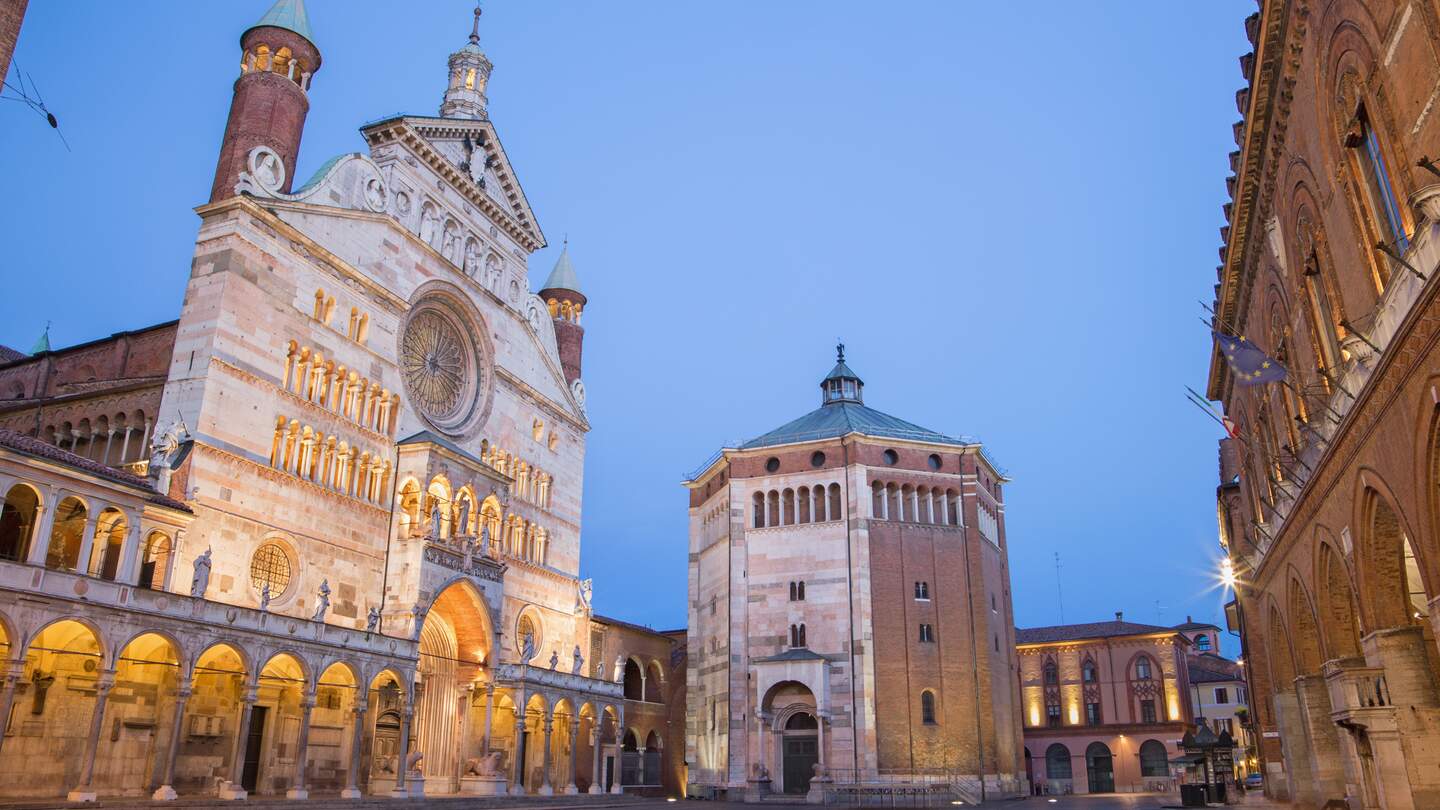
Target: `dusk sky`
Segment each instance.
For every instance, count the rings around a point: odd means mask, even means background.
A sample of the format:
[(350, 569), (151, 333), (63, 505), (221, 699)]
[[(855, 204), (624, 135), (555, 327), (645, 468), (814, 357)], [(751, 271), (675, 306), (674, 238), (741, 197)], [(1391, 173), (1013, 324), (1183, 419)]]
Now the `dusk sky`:
[[(1242, 23), (1254, 0), (1159, 3), (574, 2), (491, 0), (481, 23), (482, 46), (494, 62), (489, 112), (551, 246), (530, 257), (533, 286), (544, 280), (566, 235), (587, 305), (584, 370), (589, 416), (581, 575), (594, 578), (598, 612), (664, 629), (686, 623), (687, 474), (722, 446), (755, 436), (815, 408), (837, 337), (866, 384), (866, 404), (937, 431), (979, 438), (1010, 477), (1005, 510), (1018, 626), (1060, 623), (1054, 553), (1062, 555), (1063, 620), (1179, 623), (1188, 615), (1222, 624), (1215, 500), (1219, 428), (1185, 400), (1185, 384), (1203, 390), (1211, 344), (1197, 299), (1211, 300), (1245, 36)], [(192, 209), (206, 200), (239, 62), (238, 35), (265, 12), (269, 0), (122, 3), (31, 1), (9, 78), (33, 77), (70, 147), (20, 102), (0, 104), (0, 177), (5, 185), (0, 343), (28, 351), (49, 320), (56, 348), (178, 317), (199, 220)], [(298, 175), (302, 181), (331, 156), (364, 149), (358, 126), (397, 112), (435, 115), (446, 81), (446, 55), (465, 43), (471, 19), (469, 0), (400, 3), (306, 0), (324, 64), (314, 80)]]

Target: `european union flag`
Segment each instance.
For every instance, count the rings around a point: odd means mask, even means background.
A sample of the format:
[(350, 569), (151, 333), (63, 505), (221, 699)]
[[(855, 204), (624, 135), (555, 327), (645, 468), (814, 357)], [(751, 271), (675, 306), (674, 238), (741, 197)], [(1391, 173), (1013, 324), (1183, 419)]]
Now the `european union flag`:
[(1238, 385), (1249, 386), (1279, 381), (1286, 377), (1287, 373), (1285, 368), (1242, 336), (1231, 336), (1215, 332), (1213, 333), (1228, 364), (1235, 376)]

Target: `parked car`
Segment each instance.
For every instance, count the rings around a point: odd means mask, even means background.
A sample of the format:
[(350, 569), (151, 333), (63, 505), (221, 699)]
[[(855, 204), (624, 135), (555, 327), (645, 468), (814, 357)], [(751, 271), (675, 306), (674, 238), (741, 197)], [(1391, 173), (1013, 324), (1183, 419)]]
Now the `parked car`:
[(1254, 772), (1247, 775), (1244, 780), (1244, 785), (1247, 790), (1257, 790), (1263, 788), (1263, 778), (1262, 774), (1258, 772)]

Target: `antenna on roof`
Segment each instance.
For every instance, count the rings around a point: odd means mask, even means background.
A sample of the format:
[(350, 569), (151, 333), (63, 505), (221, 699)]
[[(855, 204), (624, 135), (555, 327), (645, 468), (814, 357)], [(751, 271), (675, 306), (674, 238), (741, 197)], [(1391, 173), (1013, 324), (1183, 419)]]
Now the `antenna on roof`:
[(1054, 553), (1056, 574), (1057, 596), (1057, 601), (1059, 608), (1060, 624), (1064, 625), (1063, 598), (1063, 593), (1061, 587), (1061, 561), (1058, 551)]

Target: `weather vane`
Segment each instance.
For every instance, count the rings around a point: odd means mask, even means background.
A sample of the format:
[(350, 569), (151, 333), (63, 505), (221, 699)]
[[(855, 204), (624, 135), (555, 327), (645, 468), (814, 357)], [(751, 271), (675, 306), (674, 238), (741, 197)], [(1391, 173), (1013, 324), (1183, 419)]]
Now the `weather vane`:
[(843, 341), (839, 338), (837, 338), (837, 344), (836, 348), (837, 352), (837, 359), (840, 363), (844, 361), (844, 349), (845, 349)]

